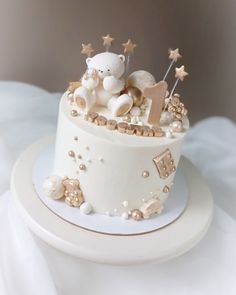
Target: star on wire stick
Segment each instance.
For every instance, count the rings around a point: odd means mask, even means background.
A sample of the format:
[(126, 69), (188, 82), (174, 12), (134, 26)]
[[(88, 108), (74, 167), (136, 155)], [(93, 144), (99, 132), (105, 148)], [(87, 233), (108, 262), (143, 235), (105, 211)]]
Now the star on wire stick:
[(131, 39), (127, 39), (129, 40), (127, 42), (122, 44), (122, 45), (124, 48), (124, 53), (128, 53), (129, 54), (134, 52), (134, 49), (137, 45), (134, 43), (132, 43)]
[(169, 97), (171, 98), (175, 90), (177, 85), (178, 85), (178, 82), (181, 81), (183, 82), (184, 81), (184, 77), (188, 75), (188, 74), (185, 70), (185, 66), (183, 65), (179, 68), (176, 67), (175, 70), (175, 76), (176, 80), (174, 85), (172, 89)]
[(89, 44), (82, 44), (82, 49), (81, 53), (84, 54), (86, 54), (89, 58), (91, 55), (93, 51), (94, 53), (94, 48), (93, 50), (91, 43), (87, 43)]
[(179, 50), (177, 47), (175, 50), (169, 49), (169, 58), (171, 61), (167, 70), (164, 76), (163, 80), (166, 80), (167, 77), (174, 63), (175, 63), (179, 60), (178, 59), (182, 57), (180, 53), (179, 54)]
[(134, 49), (137, 45), (131, 41), (131, 38), (130, 40), (129, 38), (127, 42), (122, 44), (122, 45), (124, 48), (124, 53), (128, 54), (127, 55), (126, 63), (125, 68), (125, 77), (127, 74), (129, 69), (130, 61), (130, 56), (134, 51)]
[(108, 50), (109, 52), (109, 49), (111, 46), (114, 40), (115, 39), (111, 37), (110, 34), (106, 34), (108, 35), (102, 37), (103, 41), (103, 46), (105, 46), (107, 52)]

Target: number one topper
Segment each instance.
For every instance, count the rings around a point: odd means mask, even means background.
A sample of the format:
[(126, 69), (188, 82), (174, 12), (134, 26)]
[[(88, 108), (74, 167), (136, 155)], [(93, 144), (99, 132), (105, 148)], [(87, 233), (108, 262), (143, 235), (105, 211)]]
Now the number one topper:
[(148, 119), (148, 123), (155, 126), (159, 127), (160, 125), (160, 119), (163, 106), (168, 86), (167, 82), (163, 81), (161, 81), (150, 87), (146, 87), (143, 92), (144, 96), (152, 100)]

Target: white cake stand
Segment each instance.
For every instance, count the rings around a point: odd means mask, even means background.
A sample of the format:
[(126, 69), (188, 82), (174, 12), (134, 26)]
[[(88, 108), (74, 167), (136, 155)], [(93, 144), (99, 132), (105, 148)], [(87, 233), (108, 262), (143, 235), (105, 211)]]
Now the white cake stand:
[(149, 262), (160, 262), (171, 259), (180, 255), (191, 249), (200, 241), (207, 231), (212, 219), (213, 211), (213, 202), (211, 194), (207, 186), (198, 171), (186, 158), (182, 157), (178, 169), (180, 169), (186, 178), (189, 192), (189, 199), (187, 207), (183, 213), (177, 220), (165, 227), (155, 231), (146, 234), (127, 236), (108, 235), (86, 230), (72, 224), (60, 218), (47, 208), (38, 197), (32, 182), (32, 172), (35, 161), (43, 150), (54, 141), (54, 137), (50, 136), (37, 142), (27, 149), (21, 156), (16, 163), (12, 174), (11, 189), (14, 197), (15, 203), (26, 223), (36, 236), (54, 248), (68, 254), (68, 255), (100, 263), (126, 265)]

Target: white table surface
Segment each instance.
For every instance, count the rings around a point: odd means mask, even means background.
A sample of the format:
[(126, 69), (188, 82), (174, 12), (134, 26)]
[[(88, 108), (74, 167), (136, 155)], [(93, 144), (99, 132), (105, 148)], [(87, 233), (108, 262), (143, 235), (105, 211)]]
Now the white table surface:
[[(211, 118), (197, 124), (189, 132), (184, 149), (184, 153), (201, 171), (211, 188), (216, 204), (214, 220), (206, 237), (192, 250), (186, 254), (176, 259), (160, 265), (155, 265), (135, 267), (131, 273), (125, 268), (114, 269), (92, 264), (85, 267), (81, 262), (81, 269), (78, 273), (78, 290), (74, 290), (78, 294), (122, 294), (145, 294), (149, 293), (170, 295), (175, 294), (205, 294), (225, 294), (230, 295), (236, 294), (235, 272), (236, 266), (236, 195), (236, 128), (235, 124), (224, 118)], [(55, 132), (58, 100), (59, 94), (50, 94), (45, 91), (32, 86), (9, 82), (0, 82), (0, 89), (0, 187), (0, 233), (0, 295), (31, 294), (62, 294), (56, 285), (51, 272), (43, 256), (28, 230), (18, 217), (12, 205), (9, 193), (4, 193), (9, 187), (9, 179), (12, 166), (19, 153), (35, 140), (47, 134)], [(148, 268), (150, 276), (146, 277), (144, 272)], [(63, 290), (63, 275), (60, 282)], [(119, 274), (114, 279), (114, 273)]]

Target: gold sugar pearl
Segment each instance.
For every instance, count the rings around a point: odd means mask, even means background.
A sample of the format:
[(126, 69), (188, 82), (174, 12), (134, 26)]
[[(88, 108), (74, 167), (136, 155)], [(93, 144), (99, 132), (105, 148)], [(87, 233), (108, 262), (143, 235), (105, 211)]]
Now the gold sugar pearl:
[(106, 125), (107, 119), (103, 116), (100, 115), (98, 116), (94, 119), (94, 123), (97, 125), (102, 126)]
[(117, 127), (117, 122), (114, 120), (108, 120), (106, 123), (106, 125), (107, 129), (111, 130), (115, 130)]
[(134, 221), (139, 221), (143, 219), (143, 214), (140, 210), (136, 209), (135, 209), (131, 211), (131, 215), (132, 219), (136, 220)]
[(117, 127), (119, 132), (121, 133), (125, 133), (128, 126), (129, 125), (125, 122), (121, 122), (119, 123), (118, 123)]
[(77, 110), (71, 110), (71, 116), (75, 117), (79, 115), (78, 114)]
[(169, 193), (170, 189), (168, 186), (165, 186), (163, 189), (164, 194), (165, 193)]
[(145, 178), (149, 177), (149, 171), (146, 170), (142, 172), (142, 176)]
[(74, 159), (75, 155), (75, 154), (73, 150), (70, 150), (68, 153), (69, 157), (73, 157)]
[(80, 164), (79, 167), (79, 169), (84, 171), (85, 169), (86, 171), (86, 167), (85, 164)]

